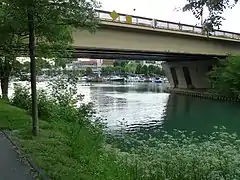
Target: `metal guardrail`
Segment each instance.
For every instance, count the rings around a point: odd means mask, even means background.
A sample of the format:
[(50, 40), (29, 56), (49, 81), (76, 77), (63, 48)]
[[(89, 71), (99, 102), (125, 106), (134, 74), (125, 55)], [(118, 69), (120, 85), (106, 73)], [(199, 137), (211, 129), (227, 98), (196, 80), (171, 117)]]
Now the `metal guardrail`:
[[(204, 32), (202, 27), (179, 23), (172, 22), (161, 20), (154, 19), (136, 16), (132, 16), (124, 14), (117, 13), (117, 18), (114, 20), (111, 15), (112, 12), (105, 11), (101, 10), (97, 10), (98, 15), (100, 19), (100, 20), (107, 21), (117, 22), (127, 24), (129, 24), (141, 26), (150, 27), (158, 29), (165, 29), (175, 31), (185, 32), (190, 33), (202, 35), (207, 35), (207, 32)], [(240, 34), (238, 33), (231, 32), (219, 30), (213, 30), (215, 31), (210, 33), (211, 36), (221, 37), (225, 38), (230, 39), (240, 40)]]

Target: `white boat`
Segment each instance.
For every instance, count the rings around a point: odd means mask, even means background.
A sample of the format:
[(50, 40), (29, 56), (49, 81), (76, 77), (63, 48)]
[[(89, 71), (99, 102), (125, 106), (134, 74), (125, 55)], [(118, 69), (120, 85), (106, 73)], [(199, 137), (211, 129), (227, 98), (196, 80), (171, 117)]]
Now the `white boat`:
[(113, 76), (109, 78), (110, 81), (123, 82), (125, 81), (125, 78), (117, 76)]
[(84, 82), (88, 80), (88, 77), (86, 76), (82, 76), (84, 77), (80, 77), (79, 80), (80, 82)]
[(130, 76), (125, 80), (128, 82), (139, 82), (140, 78), (138, 77), (134, 77)]
[(163, 82), (161, 78), (155, 78), (153, 81), (153, 82), (158, 83), (162, 83)]

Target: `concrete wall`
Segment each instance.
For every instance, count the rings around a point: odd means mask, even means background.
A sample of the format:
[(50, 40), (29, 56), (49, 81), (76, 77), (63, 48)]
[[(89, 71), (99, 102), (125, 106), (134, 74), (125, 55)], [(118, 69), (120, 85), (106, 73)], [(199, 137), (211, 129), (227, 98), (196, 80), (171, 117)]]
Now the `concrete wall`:
[(77, 30), (73, 32), (73, 37), (74, 41), (73, 45), (76, 47), (91, 48), (111, 49), (122, 50), (141, 51), (158, 52), (167, 53), (171, 52), (178, 53), (201, 54), (218, 55), (225, 55), (231, 53), (238, 54), (240, 51), (240, 40), (231, 40), (222, 38), (210, 37), (199, 35), (181, 34), (178, 32), (173, 33), (173, 32), (156, 29), (149, 27), (145, 27), (109, 22), (108, 24), (103, 25), (93, 34), (83, 30)]
[(170, 68), (175, 68), (177, 76), (178, 81), (178, 85), (177, 88), (188, 88), (187, 85), (183, 70), (182, 68), (184, 67), (188, 67), (190, 76), (192, 81), (192, 84), (194, 88), (210, 88), (211, 86), (208, 80), (207, 75), (208, 72), (210, 67), (217, 62), (213, 60), (208, 60), (210, 61), (198, 61), (190, 62), (192, 61), (184, 62), (165, 62), (162, 64), (164, 72), (165, 72), (167, 77), (169, 80), (171, 87), (174, 87), (174, 83), (173, 78), (171, 73)]

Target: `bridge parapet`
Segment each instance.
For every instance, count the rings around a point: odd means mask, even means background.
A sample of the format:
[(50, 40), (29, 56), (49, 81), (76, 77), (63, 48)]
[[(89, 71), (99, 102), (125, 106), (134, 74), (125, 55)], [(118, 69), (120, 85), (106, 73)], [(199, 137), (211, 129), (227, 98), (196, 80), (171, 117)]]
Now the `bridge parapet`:
[[(161, 20), (143, 17), (137, 16), (133, 16), (125, 14), (118, 13), (114, 11), (112, 12), (105, 11), (101, 10), (97, 10), (98, 15), (101, 21), (109, 21), (126, 24), (133, 24), (131, 25), (150, 27), (158, 29), (164, 29), (172, 31), (177, 31), (191, 33), (201, 35), (208, 35), (207, 32), (204, 32), (202, 27), (179, 23)], [(214, 30), (214, 32), (211, 32), (211, 36), (214, 36), (229, 39), (240, 40), (240, 34), (238, 33), (231, 32), (219, 30)], [(113, 15), (115, 16), (113, 19)]]

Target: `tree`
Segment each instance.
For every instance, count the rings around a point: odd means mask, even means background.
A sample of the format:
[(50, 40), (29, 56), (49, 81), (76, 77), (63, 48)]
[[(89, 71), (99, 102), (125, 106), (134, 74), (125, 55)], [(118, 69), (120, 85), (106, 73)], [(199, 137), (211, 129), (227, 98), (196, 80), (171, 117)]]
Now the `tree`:
[(160, 76), (164, 76), (165, 75), (163, 70), (161, 70), (163, 69), (157, 66), (156, 69), (155, 74), (156, 74)]
[(21, 73), (24, 67), (24, 63), (18, 62), (20, 61), (15, 61), (14, 66), (13, 65), (11, 76), (20, 77), (21, 75)]
[(55, 61), (55, 67), (59, 68), (60, 67), (64, 69), (66, 66), (66, 64), (71, 62), (73, 60), (70, 58), (57, 58)]
[(204, 8), (208, 11), (208, 15), (207, 19), (204, 20), (203, 24), (204, 28), (208, 31), (213, 31), (213, 27), (215, 27), (220, 28), (220, 27), (222, 24), (222, 20), (224, 20), (223, 13), (227, 8), (233, 8), (238, 1), (239, 0), (187, 0), (187, 4), (183, 7), (183, 11), (192, 11), (193, 14), (199, 21), (202, 17)]
[(116, 60), (113, 62), (113, 65), (114, 67), (119, 66), (121, 65), (120, 61)]
[(143, 65), (141, 68), (141, 74), (148, 75), (148, 66), (147, 65)]
[(138, 74), (142, 73), (141, 72), (141, 68), (143, 66), (139, 63), (138, 62), (135, 73)]
[(209, 78), (212, 85), (212, 88), (219, 93), (230, 96), (237, 97), (235, 96), (239, 97), (240, 93), (240, 80), (239, 82), (240, 76), (240, 57), (238, 56), (229, 56), (226, 60), (219, 63), (219, 65), (215, 66), (209, 74)]
[(157, 66), (151, 65), (149, 65), (148, 68), (148, 72), (151, 76), (152, 75), (156, 74), (156, 70)]
[(115, 60), (113, 64), (114, 67), (119, 66), (123, 67), (130, 61), (122, 60)]
[(122, 67), (121, 66), (118, 66), (114, 67), (114, 70), (115, 74), (120, 74), (122, 69)]
[[(46, 0), (2, 0), (0, 3), (0, 40), (1, 52), (0, 57), (2, 57), (0, 63), (1, 63), (0, 68), (4, 72), (3, 76), (0, 72), (1, 78), (1, 87), (7, 97), (8, 82), (10, 74), (15, 57), (23, 53), (19, 50), (23, 50), (26, 54), (26, 50), (28, 50), (31, 61), (31, 80), (32, 94), (33, 130), (33, 134), (36, 136), (38, 132), (37, 127), (37, 115), (36, 82), (36, 61), (35, 56), (42, 57), (56, 57), (67, 52), (71, 48), (72, 38), (72, 34), (73, 28), (78, 28), (85, 29), (91, 32), (94, 32), (97, 26), (99, 20), (95, 12), (95, 8), (99, 7), (97, 2), (93, 0), (89, 1), (85, 0), (73, 0), (69, 1), (59, 0), (52, 1)], [(28, 47), (26, 47), (24, 40), (28, 39)]]
[(93, 73), (92, 68), (88, 67), (87, 67), (85, 72), (87, 76), (88, 75), (91, 75)]

